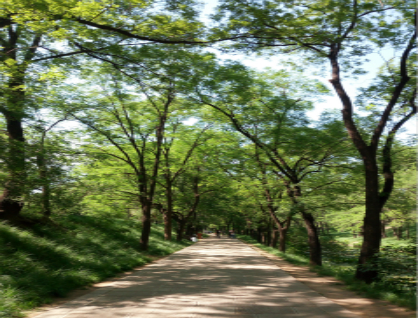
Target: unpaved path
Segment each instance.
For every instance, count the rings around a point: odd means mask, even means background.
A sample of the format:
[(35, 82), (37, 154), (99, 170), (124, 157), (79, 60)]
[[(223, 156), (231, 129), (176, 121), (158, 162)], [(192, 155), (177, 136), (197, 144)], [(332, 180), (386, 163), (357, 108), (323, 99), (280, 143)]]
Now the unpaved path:
[(321, 277), (310, 271), (308, 267), (296, 266), (276, 256), (270, 254), (252, 245), (247, 244), (259, 253), (270, 259), (273, 263), (298, 280), (325, 297), (353, 312), (361, 317), (374, 318), (417, 318), (416, 312), (411, 310), (394, 305), (386, 301), (366, 298), (360, 296), (354, 292), (344, 289), (344, 283), (332, 277)]
[(411, 316), (365, 316), (359, 311), (352, 308), (333, 295), (330, 300), (322, 291), (314, 291), (303, 279), (301, 272), (297, 272), (298, 280), (286, 273), (291, 269), (279, 264), (281, 268), (276, 265), (277, 260), (260, 255), (260, 250), (251, 247), (237, 240), (213, 238), (204, 240), (111, 282), (103, 283), (101, 287), (70, 301), (38, 314), (32, 313), (31, 317), (42, 318), (123, 318), (166, 318), (174, 317), (191, 318), (212, 317), (221, 318), (225, 317), (248, 318), (308, 318), (409, 317)]

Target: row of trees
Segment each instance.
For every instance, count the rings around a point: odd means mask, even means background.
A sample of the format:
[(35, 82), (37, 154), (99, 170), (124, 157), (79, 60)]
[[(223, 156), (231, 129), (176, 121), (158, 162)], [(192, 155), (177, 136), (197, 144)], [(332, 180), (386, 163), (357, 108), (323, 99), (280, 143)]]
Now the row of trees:
[[(4, 131), (1, 156), (3, 193), (0, 199), (0, 218), (18, 224), (29, 223), (20, 213), (36, 196), (45, 221), (54, 213), (53, 196), (57, 204), (92, 201), (94, 197), (115, 207), (140, 208), (143, 222), (141, 248), (147, 249), (153, 208), (164, 215), (166, 240), (171, 239), (172, 219), (178, 223), (180, 239), (185, 227), (204, 215), (220, 216), (243, 225), (250, 211), (266, 214), (277, 229), (281, 250), (285, 250), (286, 235), (295, 214), (301, 216), (308, 232), (311, 265), (321, 265), (321, 251), (316, 218), (331, 211), (363, 217), (362, 205), (365, 209), (362, 230), (364, 237), (356, 277), (369, 283), (377, 277), (377, 271), (363, 265), (373, 263), (381, 244), (382, 214), (394, 220), (397, 209), (404, 211), (410, 207), (394, 208), (388, 202), (392, 192), (409, 204), (408, 191), (394, 189), (394, 171), (409, 168), (408, 159), (400, 160), (405, 146), (395, 142), (395, 135), (416, 112), (416, 89), (409, 71), (414, 65), (415, 32), (412, 2), (394, 1), (382, 7), (379, 3), (350, 1), (222, 1), (210, 27), (200, 21), (196, 5), (190, 1), (143, 2), (125, 1), (77, 2), (36, 1), (30, 4), (23, 1), (7, 2), (0, 12), (1, 78), (0, 109)], [(346, 91), (341, 73), (348, 77), (362, 72), (363, 62), (373, 50), (387, 48), (399, 50), (400, 56), (387, 62), (370, 85), (359, 88), (360, 93), (355, 102), (362, 112), (354, 113), (353, 98)], [(330, 83), (342, 106), (342, 116), (325, 112), (317, 123), (305, 117), (322, 95), (331, 94), (326, 86), (285, 59), (295, 57), (316, 68), (326, 67), (331, 73)], [(206, 52), (209, 45), (222, 50), (281, 55), (283, 71), (257, 73), (233, 61), (218, 61), (215, 54)], [(76, 122), (71, 130), (57, 129), (69, 121)]]

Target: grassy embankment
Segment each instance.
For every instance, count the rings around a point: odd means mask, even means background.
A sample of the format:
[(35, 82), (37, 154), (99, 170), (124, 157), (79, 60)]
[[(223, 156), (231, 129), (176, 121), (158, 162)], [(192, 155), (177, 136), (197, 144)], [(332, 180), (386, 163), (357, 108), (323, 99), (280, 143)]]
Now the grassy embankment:
[(163, 240), (163, 230), (161, 226), (154, 225), (150, 239), (150, 248), (146, 253), (139, 250), (140, 224), (132, 220), (112, 219), (102, 219), (86, 216), (70, 216), (56, 221), (62, 229), (50, 226), (38, 226), (30, 230), (23, 230), (0, 223), (0, 318), (22, 317), (22, 311), (27, 310), (51, 301), (55, 297), (64, 296), (70, 291), (83, 286), (87, 286), (114, 276), (119, 273), (150, 262), (157, 256), (162, 256), (170, 254), (191, 244), (191, 242), (168, 242)]
[[(365, 297), (387, 300), (397, 305), (416, 310), (416, 252), (414, 244), (405, 240), (396, 240), (392, 238), (383, 239), (380, 266), (381, 281), (368, 285), (354, 279), (359, 248), (361, 243), (359, 239), (351, 239), (348, 234), (336, 234), (321, 238), (321, 242), (323, 250), (323, 267), (311, 267), (311, 271), (315, 272), (322, 276), (332, 276), (340, 280), (345, 283), (347, 289), (354, 291)], [(276, 249), (259, 243), (249, 236), (243, 235), (238, 235), (238, 238), (259, 248), (269, 253), (277, 256), (295, 265), (309, 266), (309, 259), (306, 251), (308, 247), (301, 248), (303, 244), (288, 244), (288, 251), (285, 253), (280, 252)]]

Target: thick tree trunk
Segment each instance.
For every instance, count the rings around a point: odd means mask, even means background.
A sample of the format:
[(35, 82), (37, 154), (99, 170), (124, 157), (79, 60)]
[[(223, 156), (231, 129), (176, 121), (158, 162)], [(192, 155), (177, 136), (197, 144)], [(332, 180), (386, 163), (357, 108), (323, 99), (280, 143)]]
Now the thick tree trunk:
[(364, 222), (363, 233), (364, 237), (362, 245), (357, 269), (355, 277), (368, 283), (370, 283), (377, 278), (378, 274), (375, 264), (377, 260), (375, 255), (380, 251), (381, 235), (381, 224), (380, 215), (381, 209), (379, 199), (379, 187), (377, 166), (375, 162), (373, 162), (366, 166), (366, 212)]
[(384, 161), (383, 170), (383, 175), (385, 179), (385, 183), (383, 187), (383, 191), (379, 194), (378, 172), (376, 160), (376, 152), (379, 146), (379, 140), (391, 116), (392, 112), (407, 84), (410, 79), (408, 72), (408, 59), (415, 46), (416, 36), (416, 32), (414, 32), (409, 41), (407, 46), (403, 52), (400, 62), (400, 70), (398, 83), (393, 88), (389, 101), (384, 110), (370, 140), (370, 145), (366, 144), (353, 119), (353, 106), (350, 98), (345, 91), (340, 78), (340, 66), (338, 61), (338, 57), (341, 47), (341, 43), (335, 43), (330, 46), (330, 51), (328, 57), (330, 61), (332, 69), (332, 78), (330, 81), (341, 100), (343, 107), (342, 113), (345, 126), (350, 137), (362, 157), (365, 169), (366, 202), (366, 214), (364, 220), (364, 238), (355, 277), (367, 283), (371, 283), (379, 276), (375, 264), (377, 260), (375, 255), (380, 251), (381, 235), (381, 231), (380, 214), (393, 189), (393, 174), (391, 170), (391, 151), (392, 141), (399, 128), (416, 113), (416, 107), (412, 101), (412, 111), (397, 123), (394, 126), (390, 131), (383, 152)]
[(302, 212), (302, 214), (308, 234), (308, 242), (310, 249), (310, 265), (315, 266), (322, 266), (322, 258), (321, 247), (320, 242), (318, 236), (317, 229), (314, 222), (314, 218), (312, 214), (306, 212)]
[[(41, 39), (41, 35), (35, 35), (33, 39), (32, 46), (26, 50), (18, 47), (20, 32), (20, 28), (14, 28), (10, 24), (7, 31), (9, 39), (3, 39), (0, 61), (4, 62), (7, 58), (15, 62), (8, 69), (11, 75), (5, 75), (4, 79), (8, 77), (7, 89), (2, 91), (3, 100), (0, 109), (6, 120), (6, 127), (8, 138), (6, 166), (8, 175), (5, 183), (3, 192), (0, 196), (0, 220), (5, 220), (19, 224), (24, 220), (19, 216), (24, 204), (23, 199), (25, 192), (26, 169), (25, 162), (25, 141), (22, 123), (25, 115), (25, 76), (27, 63), (33, 58)], [(18, 57), (18, 52), (23, 55), (24, 59), (23, 63), (19, 66)]]
[(7, 165), (8, 175), (2, 195), (0, 197), (0, 220), (5, 220), (18, 223), (20, 219), (20, 213), (23, 207), (23, 199), (26, 173), (25, 172), (25, 161), (24, 138), (21, 118), (17, 115), (7, 111), (5, 114), (7, 126), (7, 131), (9, 139), (8, 146), (8, 156)]

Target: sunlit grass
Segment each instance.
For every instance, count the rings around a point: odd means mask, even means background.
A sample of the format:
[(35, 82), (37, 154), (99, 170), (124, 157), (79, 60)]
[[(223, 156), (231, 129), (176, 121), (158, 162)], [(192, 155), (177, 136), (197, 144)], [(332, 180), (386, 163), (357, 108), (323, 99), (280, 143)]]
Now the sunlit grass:
[[(310, 270), (313, 271), (322, 276), (332, 276), (345, 283), (345, 287), (349, 290), (352, 290), (365, 297), (387, 300), (397, 305), (405, 307), (414, 310), (416, 309), (416, 293), (415, 289), (409, 290), (400, 290), (389, 285), (383, 281), (370, 284), (366, 284), (355, 279), (354, 276), (356, 269), (355, 263), (353, 264), (348, 263), (340, 264), (332, 261), (332, 259), (323, 261), (323, 266), (310, 267)], [(259, 248), (269, 253), (277, 256), (295, 265), (309, 266), (309, 258), (306, 256), (293, 253), (283, 253), (274, 248), (261, 244), (249, 236), (245, 235), (238, 235), (238, 238)], [(329, 252), (325, 248), (325, 253)]]
[(156, 256), (162, 256), (170, 254), (190, 244), (189, 242), (168, 242), (163, 240), (163, 230), (161, 226), (154, 226), (151, 234), (149, 252), (140, 252), (139, 245), (139, 240), (141, 233), (140, 223), (134, 221), (117, 219), (109, 220), (86, 216), (71, 216), (56, 221), (62, 228), (47, 226), (39, 226), (30, 231), (22, 230), (0, 222), (0, 318), (20, 317), (22, 310), (26, 310), (51, 301), (53, 297), (64, 296), (70, 291), (76, 288), (92, 284), (151, 261)]

